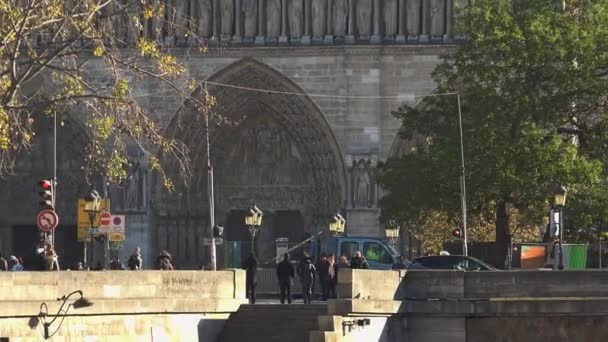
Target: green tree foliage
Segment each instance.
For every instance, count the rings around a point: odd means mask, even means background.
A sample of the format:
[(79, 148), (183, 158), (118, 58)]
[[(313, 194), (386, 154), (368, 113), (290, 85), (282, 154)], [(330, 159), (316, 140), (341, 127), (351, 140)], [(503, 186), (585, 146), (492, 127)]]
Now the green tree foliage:
[[(146, 78), (162, 83), (163, 87), (177, 92), (207, 115), (212, 100), (207, 94), (193, 93), (195, 83), (190, 77), (185, 66), (171, 53), (170, 44), (159, 39), (163, 30), (183, 30), (191, 46), (206, 52), (206, 47), (191, 28), (196, 27), (188, 20), (175, 21), (181, 14), (167, 1), (87, 0), (0, 0), (0, 176), (11, 173), (16, 157), (30, 146), (36, 134), (35, 120), (41, 112), (47, 115), (70, 112), (78, 113), (77, 119), (85, 124), (89, 131), (90, 144), (84, 147), (87, 174), (102, 174), (115, 183), (123, 180), (129, 167), (126, 152), (126, 145), (136, 143), (148, 158), (151, 166), (159, 170), (165, 178), (165, 185), (171, 186), (156, 155), (161, 154), (184, 175), (188, 174), (188, 152), (184, 144), (177, 139), (166, 135), (153, 116), (133, 97), (132, 82)], [(104, 77), (91, 77), (102, 73)]]
[[(608, 1), (484, 0), (474, 0), (461, 14), (459, 31), (466, 32), (468, 39), (450, 55), (445, 56), (434, 72), (438, 93), (461, 92), (462, 104), (468, 207), (472, 220), (490, 220), (495, 223), (496, 264), (503, 264), (514, 226), (522, 228), (542, 227), (556, 184), (564, 184), (569, 190), (566, 212), (569, 226), (585, 227), (607, 217), (606, 148), (608, 141), (607, 119), (608, 67)], [(403, 105), (395, 114), (403, 123), (401, 138), (418, 142), (412, 151), (381, 166), (379, 181), (388, 191), (382, 202), (387, 214), (414, 226), (423, 226), (428, 212), (440, 212), (455, 223), (459, 221), (460, 159), (457, 102), (456, 96), (426, 97), (418, 106)], [(517, 217), (516, 224), (511, 221), (514, 213)]]

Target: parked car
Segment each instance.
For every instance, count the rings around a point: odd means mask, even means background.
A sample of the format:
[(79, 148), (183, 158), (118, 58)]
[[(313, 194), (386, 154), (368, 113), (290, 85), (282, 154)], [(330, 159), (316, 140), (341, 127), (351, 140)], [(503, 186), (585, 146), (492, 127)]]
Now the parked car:
[(473, 257), (458, 255), (441, 255), (437, 256), (430, 256), (415, 258), (408, 269), (425, 269), (448, 270), (481, 271), (496, 270), (494, 267), (480, 260)]

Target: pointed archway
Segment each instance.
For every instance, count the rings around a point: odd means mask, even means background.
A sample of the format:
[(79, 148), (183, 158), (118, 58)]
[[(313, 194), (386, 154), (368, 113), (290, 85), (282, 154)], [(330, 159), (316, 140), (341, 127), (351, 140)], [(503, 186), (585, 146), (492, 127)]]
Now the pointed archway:
[[(265, 213), (264, 223), (256, 244), (262, 257), (274, 256), (273, 240), (286, 232), (286, 226), (293, 225), (299, 232), (289, 231), (290, 239), (297, 239), (326, 228), (329, 215), (342, 206), (345, 198), (345, 169), (336, 139), (323, 114), (311, 98), (301, 95), (305, 92), (292, 81), (276, 70), (253, 59), (247, 58), (223, 68), (208, 79), (208, 90), (216, 97), (217, 105), (211, 127), (211, 155), (215, 173), (215, 198), (216, 220), (220, 224), (226, 224), (231, 213), (245, 209), (253, 200)], [(169, 127), (173, 134), (186, 143), (190, 149), (192, 177), (188, 187), (177, 191), (178, 195), (155, 196), (159, 217), (158, 247), (177, 250), (178, 258), (188, 262), (193, 256), (201, 262), (205, 259), (202, 237), (207, 235), (206, 223), (208, 206), (207, 195), (205, 133), (203, 122), (186, 103), (172, 121)], [(190, 227), (170, 228), (187, 216)], [(228, 226), (228, 235), (240, 235), (229, 230), (242, 228)], [(278, 213), (290, 212), (294, 222), (285, 219), (285, 214)], [(175, 238), (178, 229), (184, 230), (182, 237)], [(251, 88), (272, 90), (268, 92), (251, 91)]]

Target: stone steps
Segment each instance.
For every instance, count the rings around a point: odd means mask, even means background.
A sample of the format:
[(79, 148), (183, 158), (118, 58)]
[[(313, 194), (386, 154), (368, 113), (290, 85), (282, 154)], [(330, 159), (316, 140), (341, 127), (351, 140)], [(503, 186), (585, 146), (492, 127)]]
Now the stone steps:
[(308, 342), (310, 331), (319, 330), (318, 317), (327, 314), (327, 304), (318, 304), (306, 305), (300, 304), (284, 305), (276, 304), (268, 305), (262, 304), (260, 305), (241, 305), (238, 311), (231, 315), (218, 339), (219, 342), (240, 342), (244, 341), (259, 342), (287, 341), (302, 342)]

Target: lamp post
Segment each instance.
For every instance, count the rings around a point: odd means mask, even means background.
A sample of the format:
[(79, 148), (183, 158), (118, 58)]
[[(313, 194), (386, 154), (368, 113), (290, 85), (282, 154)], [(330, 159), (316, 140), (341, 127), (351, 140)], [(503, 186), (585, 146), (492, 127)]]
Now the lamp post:
[[(87, 211), (90, 222), (90, 230), (87, 235), (90, 235), (92, 244), (91, 257), (93, 263), (94, 261), (94, 235), (93, 230), (97, 228), (95, 224), (97, 216), (100, 212), (101, 198), (97, 191), (94, 188), (85, 198), (85, 213)], [(85, 268), (88, 264), (87, 257), (87, 243), (86, 239), (83, 243), (84, 249), (84, 258)]]
[(329, 226), (329, 230), (332, 235), (338, 236), (344, 233), (345, 229), (346, 220), (344, 218), (341, 214), (337, 212), (338, 213), (334, 214), (330, 220)]
[[(38, 317), (42, 323), (44, 330), (44, 339), (48, 339), (54, 335), (59, 329), (63, 320), (60, 323), (56, 330), (51, 335), (49, 332), (51, 325), (56, 321), (58, 317), (64, 317), (66, 316), (71, 306), (75, 309), (92, 306), (94, 303), (87, 299), (83, 297), (83, 293), (80, 289), (72, 292), (57, 299), (57, 301), (63, 301), (58, 311), (54, 316), (51, 321), (47, 322), (46, 320), (49, 316), (48, 311), (48, 307), (46, 303), (42, 303), (40, 307), (40, 311)], [(68, 305), (64, 312), (63, 309), (69, 298), (78, 293), (80, 297), (72, 303)]]
[(385, 228), (385, 235), (387, 240), (392, 247), (395, 248), (396, 241), (398, 240), (399, 236), (399, 226), (395, 220), (391, 219), (390, 219), (387, 224)]
[(563, 211), (563, 207), (565, 206), (567, 194), (567, 189), (562, 185), (558, 185), (554, 193), (554, 201), (555, 205), (559, 210), (559, 224), (558, 228), (559, 236), (559, 249), (558, 270), (564, 270), (563, 257), (563, 248), (562, 244), (563, 236), (563, 228), (564, 222)]
[(248, 227), (251, 238), (251, 252), (254, 253), (255, 251), (254, 240), (255, 242), (255, 236), (262, 222), (263, 213), (254, 203), (248, 208), (248, 212), (245, 218), (245, 223)]

